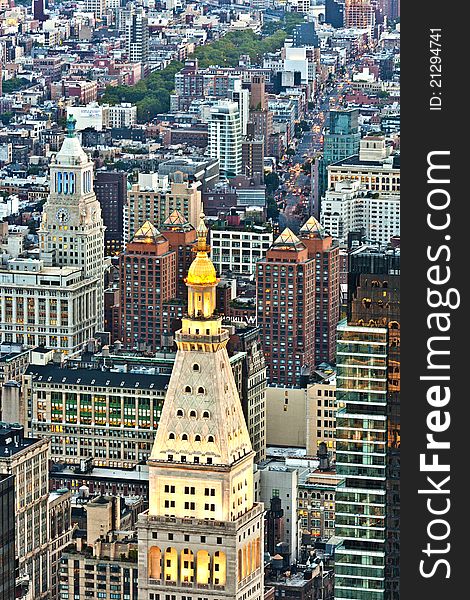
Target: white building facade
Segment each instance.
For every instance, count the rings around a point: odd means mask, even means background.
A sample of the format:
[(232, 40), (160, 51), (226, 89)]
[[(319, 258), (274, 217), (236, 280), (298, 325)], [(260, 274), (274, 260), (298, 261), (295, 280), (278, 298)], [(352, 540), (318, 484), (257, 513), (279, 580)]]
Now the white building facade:
[(39, 259), (21, 258), (10, 258), (0, 270), (0, 336), (3, 341), (20, 343), (30, 346), (44, 345), (70, 354), (75, 352), (98, 331), (102, 330), (104, 321), (103, 304), (104, 249), (104, 229), (100, 207), (93, 190), (93, 164), (83, 150), (75, 134), (74, 119), (68, 118), (68, 133), (50, 168), (50, 195), (44, 206), (39, 234)]
[(221, 100), (214, 105), (210, 111), (209, 128), (209, 155), (219, 160), (221, 173), (227, 176), (234, 176), (242, 173), (242, 131), (239, 107), (237, 103), (229, 101)]

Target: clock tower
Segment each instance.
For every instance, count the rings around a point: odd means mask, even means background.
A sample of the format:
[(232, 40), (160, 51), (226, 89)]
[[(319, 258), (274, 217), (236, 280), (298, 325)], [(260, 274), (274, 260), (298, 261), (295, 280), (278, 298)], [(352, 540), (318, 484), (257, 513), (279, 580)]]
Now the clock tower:
[(97, 278), (96, 304), (98, 319), (97, 327), (102, 329), (103, 323), (104, 227), (101, 212), (101, 208), (93, 190), (93, 163), (82, 148), (75, 132), (75, 120), (71, 115), (67, 121), (67, 133), (61, 148), (52, 161), (50, 169), (50, 195), (44, 206), (39, 234), (41, 258), (46, 266), (81, 268), (83, 279)]

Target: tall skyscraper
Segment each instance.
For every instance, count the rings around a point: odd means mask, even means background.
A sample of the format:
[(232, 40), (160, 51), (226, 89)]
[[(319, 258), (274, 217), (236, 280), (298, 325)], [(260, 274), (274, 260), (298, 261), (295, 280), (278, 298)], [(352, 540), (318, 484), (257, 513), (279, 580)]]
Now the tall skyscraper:
[(162, 335), (166, 333), (164, 329), (162, 304), (176, 296), (176, 273), (177, 257), (176, 252), (170, 250), (169, 242), (150, 222), (146, 222), (135, 234), (131, 242), (127, 245), (126, 250), (119, 258), (120, 304), (120, 319), (122, 330), (121, 339), (126, 346), (133, 348), (143, 344), (153, 351), (159, 351), (162, 346)]
[(249, 90), (243, 87), (241, 78), (235, 77), (230, 78), (228, 94), (231, 101), (236, 103), (238, 106), (240, 118), (241, 133), (244, 137), (247, 133), (247, 125), (249, 120), (250, 100), (250, 94)]
[(345, 27), (356, 28), (370, 28), (374, 26), (375, 22), (375, 14), (370, 0), (345, 0)]
[(0, 336), (3, 341), (21, 343), (30, 347), (42, 345), (70, 354), (76, 352), (98, 331), (103, 330), (104, 318), (103, 283), (104, 259), (104, 228), (101, 217), (101, 209), (93, 191), (93, 163), (88, 158), (75, 135), (74, 120), (72, 116), (67, 123), (68, 132), (60, 150), (52, 160), (50, 168), (50, 194), (43, 208), (39, 237), (39, 258), (8, 258), (0, 268), (0, 309), (2, 316), (0, 323)]
[(46, 264), (59, 267), (77, 267), (81, 269), (83, 278), (96, 280), (95, 292), (90, 299), (94, 307), (97, 329), (103, 329), (103, 309), (104, 227), (101, 215), (101, 208), (94, 192), (93, 181), (93, 163), (83, 150), (75, 133), (75, 120), (70, 116), (67, 123), (67, 133), (61, 148), (51, 163), (50, 172), (50, 195), (43, 209), (43, 215), (39, 235), (41, 256)]
[(334, 362), (336, 354), (336, 330), (340, 315), (339, 246), (314, 217), (310, 217), (300, 229), (299, 237), (308, 250), (309, 257), (315, 261), (315, 327), (314, 331), (315, 341), (315, 364), (317, 365), (323, 362)]
[(267, 109), (267, 104), (265, 88), (265, 77), (262, 75), (254, 75), (251, 77), (250, 88), (250, 110), (254, 110), (263, 111)]
[(298, 385), (304, 366), (314, 367), (315, 358), (315, 337), (314, 333), (315, 321), (315, 261), (309, 257), (308, 249), (291, 230), (286, 228), (267, 252), (266, 256), (256, 264), (257, 306), (257, 314), (258, 324), (261, 328), (261, 337), (267, 365), (268, 381), (273, 384), (282, 385)]
[(123, 250), (124, 238), (124, 211), (127, 201), (127, 176), (125, 172), (111, 171), (97, 171), (94, 186), (96, 195), (101, 207), (103, 217), (103, 221), (106, 228), (104, 237), (105, 249), (105, 254), (108, 256), (116, 255)]
[(130, 62), (140, 62), (144, 65), (148, 62), (149, 44), (149, 34), (148, 19), (143, 8), (135, 8), (130, 11), (125, 23), (125, 31), (126, 51)]
[(383, 600), (399, 600), (399, 571), (400, 421), (399, 417), (400, 385), (400, 316), (399, 287), (400, 257), (396, 251), (381, 252), (364, 246), (350, 255), (348, 317), (338, 325), (337, 366), (337, 402), (345, 407), (337, 410), (336, 421), (337, 440), (336, 445), (337, 475), (345, 481), (337, 488), (335, 535), (343, 539), (343, 545), (335, 551), (335, 599)]
[(221, 173), (229, 177), (241, 174), (242, 168), (242, 133), (240, 113), (238, 104), (234, 102), (223, 100), (219, 100), (211, 109), (209, 123), (209, 155), (219, 160)]
[(356, 108), (347, 108), (349, 109), (334, 110), (330, 111), (329, 118), (329, 125), (324, 137), (324, 158), (327, 166), (328, 165), (359, 153), (360, 139), (360, 133), (358, 121), (360, 111)]
[(328, 128), (324, 136), (324, 150), (322, 160), (315, 161), (314, 170), (315, 168), (314, 195), (315, 199), (314, 206), (314, 213), (317, 220), (320, 216), (321, 208), (321, 200), (328, 186), (328, 176), (327, 167), (331, 164), (345, 159), (359, 153), (360, 141), (361, 136), (358, 122), (359, 112), (358, 108), (347, 108), (349, 109), (331, 110), (329, 114)]
[(10, 600), (15, 597), (15, 507), (14, 484), (14, 475), (0, 475), (0, 600)]
[(189, 594), (193, 600), (201, 600), (210, 596), (230, 600), (263, 599), (263, 506), (254, 502), (253, 467), (254, 455), (226, 348), (230, 333), (222, 327), (221, 317), (215, 316), (217, 278), (215, 269), (207, 254), (207, 231), (202, 217), (198, 232), (197, 254), (188, 272), (188, 314), (183, 318), (182, 327), (176, 334), (178, 350), (149, 464), (149, 510), (140, 516), (137, 524), (139, 540), (139, 599), (148, 600), (167, 594)]

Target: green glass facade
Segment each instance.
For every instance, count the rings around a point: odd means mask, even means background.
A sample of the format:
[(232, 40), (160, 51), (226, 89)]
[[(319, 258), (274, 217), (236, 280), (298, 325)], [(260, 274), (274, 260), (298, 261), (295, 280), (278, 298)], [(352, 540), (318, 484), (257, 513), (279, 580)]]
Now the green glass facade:
[(387, 362), (388, 330), (384, 328), (350, 326), (345, 319), (338, 327), (337, 360), (337, 403), (345, 406), (337, 412), (337, 445), (336, 450), (338, 475), (345, 478), (336, 493), (336, 523), (335, 534), (344, 540), (342, 547), (336, 551), (335, 582), (335, 599), (380, 600), (384, 598), (385, 588), (386, 469), (387, 461)]
[(347, 319), (339, 323), (337, 341), (337, 403), (341, 407), (337, 414), (337, 474), (343, 480), (336, 494), (336, 520), (335, 535), (344, 540), (336, 555), (335, 599), (364, 600), (399, 600), (400, 516), (400, 297), (399, 290), (400, 258), (399, 251), (388, 250), (384, 252), (365, 247), (351, 253), (349, 266)]

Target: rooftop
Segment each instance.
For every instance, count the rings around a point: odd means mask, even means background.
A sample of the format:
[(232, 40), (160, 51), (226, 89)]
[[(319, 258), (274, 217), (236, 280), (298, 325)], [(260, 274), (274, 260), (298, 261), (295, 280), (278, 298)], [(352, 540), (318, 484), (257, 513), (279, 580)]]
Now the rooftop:
[(52, 363), (45, 365), (30, 365), (26, 371), (25, 375), (32, 375), (33, 381), (46, 383), (102, 387), (117, 388), (125, 388), (165, 390), (168, 384), (170, 377), (169, 375), (152, 375), (105, 371), (98, 369), (72, 368), (59, 365)]

